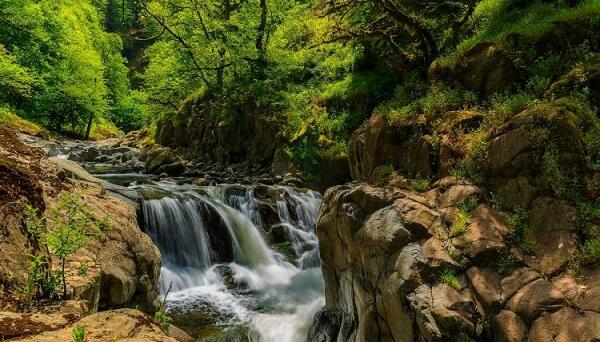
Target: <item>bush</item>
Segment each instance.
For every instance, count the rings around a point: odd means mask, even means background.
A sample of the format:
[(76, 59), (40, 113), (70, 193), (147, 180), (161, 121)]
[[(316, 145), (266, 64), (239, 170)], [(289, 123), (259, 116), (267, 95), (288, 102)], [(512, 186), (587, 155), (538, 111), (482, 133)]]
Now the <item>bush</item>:
[(409, 183), (410, 188), (418, 192), (424, 192), (428, 190), (431, 182), (429, 179), (425, 179), (417, 177), (417, 178), (410, 180), (410, 185)]
[(527, 254), (532, 254), (536, 252), (537, 247), (533, 241), (532, 233), (528, 224), (529, 216), (529, 211), (518, 207), (513, 210), (513, 214), (511, 216), (509, 220), (509, 224), (511, 231), (508, 237), (511, 242), (519, 247)]

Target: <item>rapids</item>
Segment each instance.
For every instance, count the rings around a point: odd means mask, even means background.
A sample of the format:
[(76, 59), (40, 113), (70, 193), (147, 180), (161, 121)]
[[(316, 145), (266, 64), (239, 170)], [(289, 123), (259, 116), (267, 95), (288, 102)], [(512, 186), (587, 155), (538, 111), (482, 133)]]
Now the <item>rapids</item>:
[[(276, 215), (275, 222), (265, 224), (259, 208), (265, 202), (256, 198), (253, 186), (225, 185), (198, 187), (191, 185), (177, 185), (171, 181), (135, 186), (142, 196), (140, 224), (160, 249), (163, 263), (160, 278), (161, 295), (166, 297), (167, 312), (173, 316), (174, 323), (195, 337), (207, 337), (217, 331), (212, 340), (240, 340), (286, 342), (305, 341), (309, 325), (314, 315), (324, 304), (324, 286), (320, 268), (317, 239), (314, 233), (314, 227), (321, 200), (320, 194), (309, 190), (301, 191), (282, 186), (268, 188)], [(267, 238), (268, 230), (276, 226), (283, 230), (286, 241), (280, 250), (270, 247)]]

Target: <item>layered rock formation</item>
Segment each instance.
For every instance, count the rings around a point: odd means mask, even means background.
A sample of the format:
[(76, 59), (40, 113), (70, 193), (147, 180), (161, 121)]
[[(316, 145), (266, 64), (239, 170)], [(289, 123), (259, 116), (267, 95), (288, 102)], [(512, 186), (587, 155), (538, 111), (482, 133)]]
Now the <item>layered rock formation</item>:
[(181, 150), (190, 159), (199, 159), (215, 161), (223, 163), (238, 163), (244, 161), (260, 164), (270, 164), (279, 142), (277, 136), (277, 124), (263, 118), (252, 100), (247, 100), (246, 104), (235, 107), (228, 106), (224, 108), (212, 103), (220, 101), (209, 91), (201, 90), (200, 93), (187, 100), (174, 118), (166, 118), (157, 123), (159, 128), (156, 138), (157, 143)]
[[(600, 303), (596, 288), (600, 278), (596, 245), (598, 241), (598, 219), (593, 209), (599, 197), (597, 169), (589, 165), (595, 158), (594, 128), (597, 122), (595, 113), (572, 97), (561, 97), (561, 87), (578, 87), (595, 82), (595, 68), (570, 71), (548, 87), (545, 98), (501, 119), (493, 118), (497, 113), (475, 109), (441, 113), (427, 113), (393, 119), (378, 111), (353, 134), (348, 147), (348, 158), (354, 183), (329, 189), (325, 196), (317, 224), (326, 288), (326, 307), (316, 316), (309, 340), (314, 341), (593, 341), (600, 339)], [(509, 52), (489, 44), (478, 44), (449, 70), (431, 69), (431, 77), (448, 77), (457, 81), (459, 86), (487, 94), (507, 86), (516, 76), (507, 58)], [(539, 45), (540, 52), (552, 49), (552, 45)], [(590, 76), (578, 81), (574, 74)], [(476, 60), (491, 57), (482, 64)]]
[[(558, 246), (553, 245), (556, 241), (543, 235), (535, 236), (540, 248), (538, 258), (526, 256), (508, 240), (511, 228), (505, 215), (496, 212), (483, 200), (481, 188), (451, 177), (440, 180), (426, 194), (395, 187), (375, 187), (359, 183), (332, 188), (326, 193), (317, 224), (326, 288), (326, 307), (316, 317), (310, 336), (310, 341), (478, 341), (483, 340), (506, 341), (591, 341), (600, 337), (600, 301), (596, 289), (600, 274), (597, 267), (582, 268), (577, 276), (560, 268), (563, 250), (570, 251), (573, 242), (564, 236)], [(537, 208), (540, 214), (530, 215), (529, 224), (539, 230), (547, 230), (549, 221), (564, 213), (557, 207), (558, 203), (542, 198), (543, 208)], [(482, 199), (472, 211), (464, 233), (456, 233), (450, 228), (457, 217), (457, 208), (471, 197)], [(553, 225), (568, 224), (569, 216)], [(539, 222), (541, 215), (547, 222)], [(505, 262), (510, 255), (511, 263)]]

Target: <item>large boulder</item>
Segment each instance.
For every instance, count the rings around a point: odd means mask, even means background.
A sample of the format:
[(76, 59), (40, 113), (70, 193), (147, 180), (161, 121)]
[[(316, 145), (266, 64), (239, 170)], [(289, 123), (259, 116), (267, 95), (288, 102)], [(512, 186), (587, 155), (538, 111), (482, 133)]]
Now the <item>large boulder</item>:
[(451, 65), (444, 65), (436, 61), (431, 65), (428, 73), (430, 81), (435, 82), (449, 79), (454, 81), (455, 85), (464, 88), (489, 95), (506, 89), (512, 86), (519, 80), (520, 76), (518, 70), (514, 64), (512, 58), (510, 51), (505, 47), (489, 42), (479, 42), (461, 55), (455, 63)]
[[(316, 230), (319, 239), (325, 288), (326, 306), (316, 317), (308, 341), (371, 341), (375, 335), (380, 341), (522, 341), (533, 338), (537, 341), (550, 340), (544, 330), (551, 324), (560, 324), (554, 316), (561, 312), (565, 320), (560, 327), (550, 329), (559, 336), (572, 337), (575, 331), (581, 331), (586, 341), (592, 341), (596, 330), (582, 327), (583, 323), (592, 325), (600, 323), (595, 313), (600, 311), (600, 292), (596, 290), (600, 277), (597, 267), (581, 269), (577, 276), (568, 273), (563, 256), (562, 249), (571, 245), (557, 245), (543, 239), (554, 231), (572, 234), (576, 221), (575, 211), (563, 201), (544, 197), (535, 199), (529, 222), (534, 238), (549, 245), (540, 247), (534, 256), (525, 255), (511, 240), (512, 227), (507, 224), (507, 215), (495, 211), (487, 204), (483, 190), (453, 176), (437, 181), (426, 194), (395, 187), (374, 187), (360, 182), (331, 188), (325, 195), (318, 218)], [(468, 224), (464, 232), (449, 239), (449, 224), (456, 211), (466, 212), (461, 204), (473, 197), (479, 198), (479, 204), (468, 212)], [(576, 315), (571, 312), (563, 312), (567, 308), (577, 308)], [(573, 329), (564, 326), (575, 324)]]
[(442, 268), (461, 267), (452, 257), (453, 246), (443, 243), (448, 236), (442, 215), (428, 199), (412, 191), (389, 188), (377, 188), (358, 184), (332, 188), (326, 193), (317, 223), (317, 232), (320, 242), (320, 253), (323, 263), (323, 271), (326, 284), (326, 307), (316, 318), (310, 341), (331, 341), (335, 340), (368, 341), (377, 335), (380, 340), (412, 341), (416, 339), (433, 340), (458, 336), (460, 340), (469, 341), (476, 333), (479, 317), (473, 297), (466, 286), (456, 289), (440, 281), (436, 272), (441, 272)]
[(351, 174), (353, 179), (357, 180), (368, 181), (376, 167), (385, 164), (387, 158), (393, 155), (397, 146), (392, 142), (391, 131), (388, 121), (383, 113), (375, 114), (361, 125), (353, 134), (348, 145), (347, 151)]
[(85, 341), (127, 341), (150, 342), (177, 342), (177, 340), (164, 334), (161, 330), (150, 317), (138, 311), (131, 309), (119, 309), (121, 310), (107, 311), (87, 316), (82, 319), (72, 323), (62, 329), (48, 331), (21, 339), (21, 341), (36, 342), (69, 341), (73, 340), (73, 329), (76, 327), (83, 327), (85, 331)]
[(163, 172), (173, 175), (177, 175), (185, 171), (185, 167), (183, 164), (183, 160), (170, 148), (159, 145), (153, 145), (148, 149), (144, 150), (139, 158), (146, 163), (146, 172), (150, 173), (159, 174)]

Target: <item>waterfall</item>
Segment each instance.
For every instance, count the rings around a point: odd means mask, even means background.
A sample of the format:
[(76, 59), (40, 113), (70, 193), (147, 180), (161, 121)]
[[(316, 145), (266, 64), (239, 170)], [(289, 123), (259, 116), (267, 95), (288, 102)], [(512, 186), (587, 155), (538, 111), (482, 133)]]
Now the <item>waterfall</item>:
[[(171, 287), (167, 300), (167, 308), (181, 317), (193, 317), (196, 312), (209, 313), (217, 325), (243, 324), (250, 328), (253, 340), (262, 341), (292, 342), (301, 341), (312, 314), (323, 305), (323, 283), (319, 268), (318, 243), (313, 230), (321, 199), (320, 194), (310, 191), (301, 192), (285, 187), (261, 188), (260, 197), (253, 187), (227, 186), (194, 187), (158, 184), (137, 187), (142, 194), (150, 193), (142, 204), (142, 226), (160, 249), (163, 260), (160, 279), (160, 289), (163, 294)], [(271, 229), (285, 229), (285, 239), (298, 256), (293, 263), (279, 252), (272, 249), (266, 239)], [(259, 207), (267, 200), (274, 201), (278, 222), (270, 226), (272, 220), (263, 221)]]

